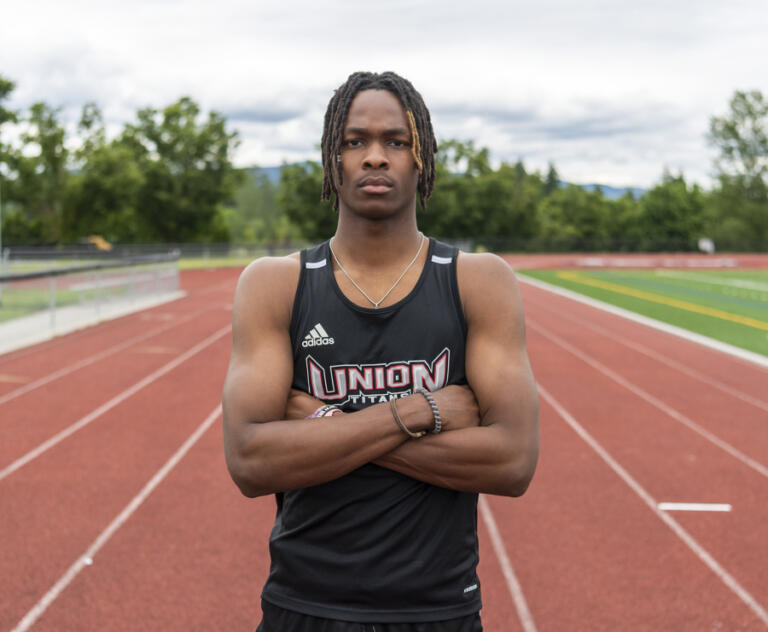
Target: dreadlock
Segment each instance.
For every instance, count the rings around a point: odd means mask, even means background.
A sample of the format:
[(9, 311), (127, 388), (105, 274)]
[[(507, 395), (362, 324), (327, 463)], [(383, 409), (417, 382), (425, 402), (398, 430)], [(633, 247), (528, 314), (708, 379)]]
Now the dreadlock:
[(422, 209), (426, 209), (426, 202), (433, 190), (435, 177), (434, 157), (437, 150), (437, 144), (432, 126), (429, 112), (421, 96), (409, 81), (393, 72), (374, 73), (368, 72), (355, 72), (337, 89), (329, 102), (325, 116), (321, 147), (324, 178), (321, 200), (329, 200), (334, 195), (334, 209), (338, 211), (339, 202), (337, 184), (342, 182), (341, 162), (337, 158), (341, 153), (345, 123), (350, 106), (356, 95), (363, 90), (387, 90), (397, 97), (405, 110), (411, 134), (411, 151), (419, 173), (418, 191)]

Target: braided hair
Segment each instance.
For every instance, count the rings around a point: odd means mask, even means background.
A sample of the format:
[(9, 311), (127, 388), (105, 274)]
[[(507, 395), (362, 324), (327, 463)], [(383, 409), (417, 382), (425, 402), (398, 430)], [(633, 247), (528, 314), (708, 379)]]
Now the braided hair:
[(418, 191), (422, 209), (426, 209), (426, 200), (430, 197), (434, 187), (435, 173), (434, 157), (437, 150), (437, 143), (432, 126), (429, 112), (420, 94), (407, 79), (389, 71), (384, 73), (355, 72), (337, 89), (329, 102), (325, 115), (321, 146), (323, 174), (322, 200), (329, 200), (334, 194), (334, 209), (338, 211), (339, 202), (336, 184), (342, 182), (341, 162), (336, 159), (341, 153), (345, 123), (350, 106), (356, 95), (363, 90), (387, 90), (398, 98), (405, 111), (411, 134), (411, 152), (419, 172)]

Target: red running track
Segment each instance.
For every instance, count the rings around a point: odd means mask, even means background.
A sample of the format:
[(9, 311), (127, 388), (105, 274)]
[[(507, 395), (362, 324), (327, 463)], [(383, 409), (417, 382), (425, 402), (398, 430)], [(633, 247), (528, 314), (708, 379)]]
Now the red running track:
[[(485, 630), (768, 630), (768, 548), (766, 492), (768, 485), (768, 373), (762, 368), (524, 284), (529, 350), (541, 394), (542, 455), (533, 485), (522, 499), (483, 497), (480, 508), (481, 573)], [(0, 420), (4, 439), (0, 447), (0, 533), (0, 630), (102, 631), (127, 630), (252, 630), (259, 619), (259, 593), (268, 569), (267, 539), (275, 511), (273, 498), (243, 499), (227, 475), (221, 448), (219, 398), (230, 347), (229, 324), (237, 270), (186, 272), (181, 279), (189, 294), (184, 299), (0, 357), (0, 373), (13, 379), (0, 384)], [(658, 502), (729, 503), (731, 512), (671, 512), (658, 510)]]

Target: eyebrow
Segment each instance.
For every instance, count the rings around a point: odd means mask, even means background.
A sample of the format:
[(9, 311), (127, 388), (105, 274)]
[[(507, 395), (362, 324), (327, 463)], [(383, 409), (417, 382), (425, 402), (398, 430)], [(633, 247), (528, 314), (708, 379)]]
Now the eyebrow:
[[(400, 127), (401, 128), (395, 128), (387, 129), (383, 131), (383, 135), (387, 136), (396, 135), (408, 135), (411, 133), (408, 129)], [(350, 134), (367, 135), (371, 132), (366, 128), (354, 127), (350, 127), (345, 129), (344, 134)]]

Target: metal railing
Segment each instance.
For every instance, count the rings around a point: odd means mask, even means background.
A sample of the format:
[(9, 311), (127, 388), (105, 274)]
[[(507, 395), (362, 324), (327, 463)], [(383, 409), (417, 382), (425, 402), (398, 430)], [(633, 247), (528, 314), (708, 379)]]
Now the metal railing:
[(94, 247), (79, 245), (67, 245), (54, 247), (14, 246), (6, 249), (7, 256), (11, 262), (26, 261), (78, 261), (107, 260), (166, 253), (170, 251), (178, 252), (181, 258), (236, 257), (248, 256), (253, 258), (266, 255), (281, 255), (296, 251), (310, 244), (304, 242), (256, 243), (219, 243), (198, 242), (190, 243), (136, 244), (113, 244), (110, 250), (100, 250)]
[(53, 333), (76, 328), (78, 323), (96, 322), (117, 312), (128, 311), (142, 300), (179, 291), (179, 252), (175, 252), (131, 257), (51, 268), (8, 271), (8, 259), (4, 256), (0, 274), (0, 338), (20, 334), (13, 328), (47, 328)]

